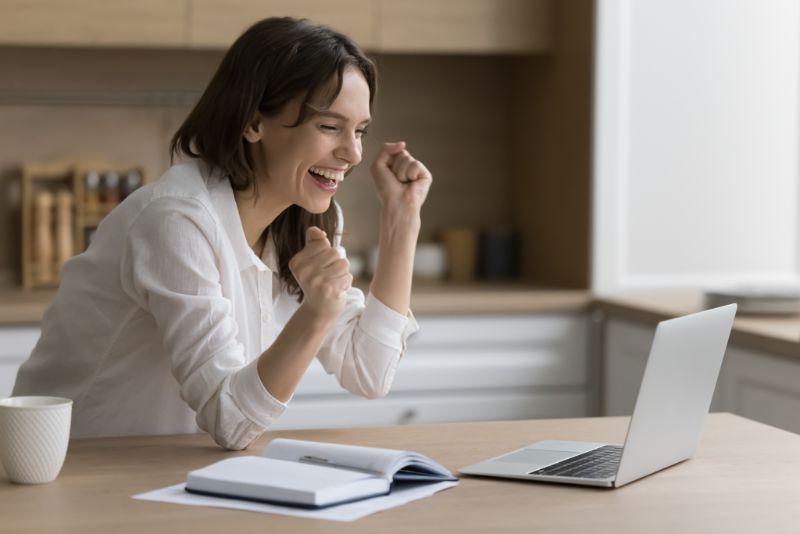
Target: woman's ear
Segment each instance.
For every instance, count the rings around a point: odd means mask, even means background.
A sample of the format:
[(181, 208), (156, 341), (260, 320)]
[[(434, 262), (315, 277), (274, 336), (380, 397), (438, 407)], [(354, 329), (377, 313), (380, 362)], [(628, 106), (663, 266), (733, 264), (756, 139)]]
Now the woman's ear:
[(261, 121), (261, 114), (257, 111), (248, 123), (244, 131), (243, 137), (250, 143), (256, 143), (261, 140), (263, 133), (263, 129)]

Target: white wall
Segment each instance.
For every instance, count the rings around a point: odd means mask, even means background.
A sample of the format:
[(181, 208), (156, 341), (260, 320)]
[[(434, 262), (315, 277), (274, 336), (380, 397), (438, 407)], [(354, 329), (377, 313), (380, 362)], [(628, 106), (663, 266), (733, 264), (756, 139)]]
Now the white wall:
[(800, 102), (800, 2), (791, 0), (597, 0), (595, 81), (593, 287), (599, 292), (648, 287), (700, 287), (730, 283), (800, 283), (800, 178), (798, 174)]

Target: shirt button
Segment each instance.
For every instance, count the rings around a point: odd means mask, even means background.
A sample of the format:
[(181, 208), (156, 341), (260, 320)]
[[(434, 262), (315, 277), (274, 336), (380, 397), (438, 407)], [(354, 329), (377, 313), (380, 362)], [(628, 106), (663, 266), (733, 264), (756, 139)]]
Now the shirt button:
[(272, 314), (270, 313), (266, 313), (262, 315), (262, 321), (265, 323), (267, 323), (271, 321), (272, 319)]

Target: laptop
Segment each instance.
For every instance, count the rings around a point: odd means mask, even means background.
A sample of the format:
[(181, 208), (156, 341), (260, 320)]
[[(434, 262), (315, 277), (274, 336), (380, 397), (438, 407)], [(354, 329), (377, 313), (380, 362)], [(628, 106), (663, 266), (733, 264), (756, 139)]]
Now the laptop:
[(690, 458), (696, 449), (709, 408), (736, 312), (736, 303), (660, 322), (657, 327), (625, 441), (624, 446), (606, 443), (553, 440), (541, 441), (503, 455), (462, 468), (459, 473), (464, 474), (614, 488), (621, 486)]

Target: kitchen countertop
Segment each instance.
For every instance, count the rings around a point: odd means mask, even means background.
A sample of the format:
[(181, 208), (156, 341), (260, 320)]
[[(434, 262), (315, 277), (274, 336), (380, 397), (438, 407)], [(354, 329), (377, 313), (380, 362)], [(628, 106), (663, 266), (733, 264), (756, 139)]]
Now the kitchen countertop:
[[(426, 282), (415, 282), (411, 306), (415, 315), (438, 314), (556, 313), (583, 312), (589, 309), (591, 302), (590, 294), (587, 290), (547, 289), (515, 284), (480, 284), (462, 285)], [(0, 289), (0, 325), (34, 325), (40, 322), (45, 310), (55, 295), (55, 290), (43, 290), (27, 291), (16, 288)], [(356, 282), (358, 286), (365, 290), (368, 284), (364, 282)]]
[[(703, 301), (701, 293), (642, 293), (608, 296), (593, 296), (588, 290), (551, 289), (515, 284), (480, 284), (464, 285), (424, 282), (415, 282), (412, 298), (412, 310), (418, 315), (502, 314), (529, 313), (580, 313), (593, 309), (602, 311), (609, 316), (655, 325), (659, 321), (703, 309)], [(800, 358), (800, 315), (780, 316), (740, 315), (735, 320), (731, 342), (741, 346), (785, 356)], [(0, 289), (0, 326), (21, 325), (37, 325), (56, 292), (51, 290), (26, 291), (16, 288)], [(366, 290), (366, 283), (358, 282), (359, 286)]]
[[(615, 317), (654, 325), (659, 321), (698, 311), (704, 309), (703, 295), (698, 292), (670, 293), (663, 292), (655, 293), (651, 292), (608, 296), (593, 296), (593, 307)], [(731, 343), (753, 349), (791, 357), (800, 358), (800, 315), (755, 315), (737, 314), (731, 336)]]
[(1, 288), (0, 293), (0, 326), (13, 325), (35, 325), (39, 323), (46, 309), (55, 296), (55, 290), (37, 290), (29, 291), (19, 288)]

